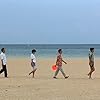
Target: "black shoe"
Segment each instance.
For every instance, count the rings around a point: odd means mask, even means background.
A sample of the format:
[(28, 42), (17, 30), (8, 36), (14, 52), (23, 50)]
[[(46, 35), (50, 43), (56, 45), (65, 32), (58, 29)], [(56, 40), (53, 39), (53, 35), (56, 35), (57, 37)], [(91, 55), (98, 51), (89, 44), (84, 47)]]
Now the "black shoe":
[(66, 76), (65, 79), (69, 78), (69, 76)]
[(58, 78), (54, 77), (52, 78), (56, 79)]

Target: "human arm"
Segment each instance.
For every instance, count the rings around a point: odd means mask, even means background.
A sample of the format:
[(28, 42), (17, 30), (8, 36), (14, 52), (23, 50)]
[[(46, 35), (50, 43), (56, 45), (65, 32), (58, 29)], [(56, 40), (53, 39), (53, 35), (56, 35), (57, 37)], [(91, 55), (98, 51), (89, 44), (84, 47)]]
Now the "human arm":
[(1, 59), (2, 67), (3, 65), (3, 59)]
[(66, 65), (68, 63), (62, 59), (62, 63), (63, 61)]
[(3, 61), (4, 57), (2, 53), (0, 56), (0, 57), (2, 65), (3, 67)]
[(91, 61), (92, 55), (93, 54), (89, 53), (89, 64)]

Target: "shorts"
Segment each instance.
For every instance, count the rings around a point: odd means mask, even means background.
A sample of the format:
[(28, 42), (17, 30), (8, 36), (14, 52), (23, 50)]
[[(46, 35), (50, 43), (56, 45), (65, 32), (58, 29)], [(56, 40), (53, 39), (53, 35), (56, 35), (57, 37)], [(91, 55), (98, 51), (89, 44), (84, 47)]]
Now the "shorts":
[(37, 68), (35, 63), (33, 62), (31, 62), (31, 65), (33, 69), (36, 69)]

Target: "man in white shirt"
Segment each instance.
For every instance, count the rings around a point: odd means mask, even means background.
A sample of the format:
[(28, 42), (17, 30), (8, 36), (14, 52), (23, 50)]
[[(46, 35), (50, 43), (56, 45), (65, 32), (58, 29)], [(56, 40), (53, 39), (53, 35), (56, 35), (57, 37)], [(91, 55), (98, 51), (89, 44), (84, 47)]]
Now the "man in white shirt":
[(1, 57), (2, 69), (0, 71), (0, 75), (3, 71), (5, 75), (6, 78), (7, 76), (7, 70), (6, 65), (7, 61), (5, 53), (5, 48), (2, 48), (1, 50), (0, 59)]
[(35, 54), (36, 50), (34, 49), (32, 50), (31, 59), (31, 65), (33, 69), (34, 70), (29, 73), (30, 76), (33, 72), (33, 79), (35, 74), (35, 73), (37, 69), (36, 64), (36, 58), (34, 54)]

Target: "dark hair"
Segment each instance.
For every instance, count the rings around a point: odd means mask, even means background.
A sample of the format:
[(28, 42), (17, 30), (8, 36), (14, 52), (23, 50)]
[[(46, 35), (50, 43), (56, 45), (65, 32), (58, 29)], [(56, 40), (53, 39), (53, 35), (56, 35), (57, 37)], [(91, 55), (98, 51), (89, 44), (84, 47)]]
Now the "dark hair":
[(34, 49), (33, 48), (32, 53), (35, 53), (37, 51)]
[(1, 52), (3, 52), (5, 48), (3, 48), (2, 47)]
[(94, 50), (94, 48), (90, 48), (90, 51)]
[(63, 49), (58, 49), (58, 53), (60, 53), (62, 50)]

